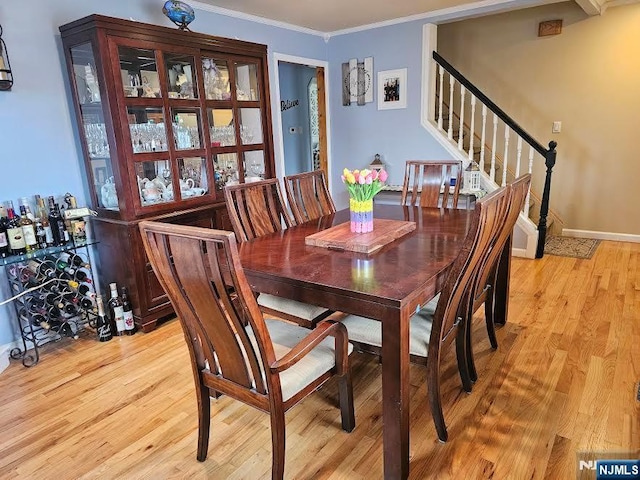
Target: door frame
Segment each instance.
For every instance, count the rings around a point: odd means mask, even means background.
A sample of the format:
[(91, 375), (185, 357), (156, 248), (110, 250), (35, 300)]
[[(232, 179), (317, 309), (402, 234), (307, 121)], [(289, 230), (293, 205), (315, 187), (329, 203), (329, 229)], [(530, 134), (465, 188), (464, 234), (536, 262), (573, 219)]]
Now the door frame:
[(279, 78), (279, 61), (313, 67), (323, 67), (324, 71), (325, 112), (326, 136), (327, 180), (330, 193), (331, 191), (331, 137), (329, 105), (329, 80), (328, 75), (329, 63), (326, 61), (315, 59), (295, 56), (274, 52), (273, 56), (275, 77), (274, 96), (275, 105), (277, 109), (273, 124), (274, 130), (274, 143), (276, 170), (276, 176), (280, 178), (284, 177), (285, 169), (283, 132), (282, 123), (282, 117), (280, 107), (281, 98)]

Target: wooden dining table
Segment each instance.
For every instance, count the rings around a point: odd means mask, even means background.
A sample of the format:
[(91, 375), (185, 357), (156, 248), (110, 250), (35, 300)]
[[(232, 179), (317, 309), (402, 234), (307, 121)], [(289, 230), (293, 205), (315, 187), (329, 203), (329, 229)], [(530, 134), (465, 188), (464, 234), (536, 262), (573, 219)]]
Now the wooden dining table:
[[(305, 238), (320, 231), (349, 221), (348, 209), (244, 243), (239, 247), (240, 259), (245, 273), (253, 290), (378, 320), (382, 325), (382, 395), (384, 471), (384, 479), (407, 479), (409, 472), (409, 318), (438, 293), (471, 225), (472, 211), (387, 205), (374, 205), (374, 218), (415, 222), (416, 229), (369, 254), (331, 248), (305, 245)], [(510, 241), (501, 257), (496, 293), (495, 317), (501, 323), (506, 322), (507, 310)]]

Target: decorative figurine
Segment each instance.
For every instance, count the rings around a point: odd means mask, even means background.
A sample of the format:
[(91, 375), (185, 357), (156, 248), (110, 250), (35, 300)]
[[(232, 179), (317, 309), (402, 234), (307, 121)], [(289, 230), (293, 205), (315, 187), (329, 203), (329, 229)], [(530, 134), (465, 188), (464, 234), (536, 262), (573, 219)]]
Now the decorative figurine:
[(188, 26), (195, 18), (195, 14), (192, 7), (186, 3), (179, 0), (167, 0), (164, 5), (162, 11), (172, 22), (178, 26), (180, 30), (185, 30), (190, 31)]

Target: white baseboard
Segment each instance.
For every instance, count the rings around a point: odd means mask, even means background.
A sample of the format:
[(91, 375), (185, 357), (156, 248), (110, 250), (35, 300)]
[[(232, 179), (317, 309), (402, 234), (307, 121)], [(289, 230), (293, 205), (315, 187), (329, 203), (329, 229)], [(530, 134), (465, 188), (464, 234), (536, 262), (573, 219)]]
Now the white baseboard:
[(9, 365), (10, 361), (9, 354), (12, 349), (18, 345), (16, 341), (8, 344), (2, 345), (0, 347), (0, 375)]
[(595, 231), (571, 229), (562, 229), (562, 235), (568, 237), (587, 238), (605, 240), (619, 241), (623, 242), (640, 243), (640, 235), (608, 232)]
[(512, 248), (512, 256), (526, 258), (532, 258), (527, 254), (527, 250), (526, 249), (516, 248)]

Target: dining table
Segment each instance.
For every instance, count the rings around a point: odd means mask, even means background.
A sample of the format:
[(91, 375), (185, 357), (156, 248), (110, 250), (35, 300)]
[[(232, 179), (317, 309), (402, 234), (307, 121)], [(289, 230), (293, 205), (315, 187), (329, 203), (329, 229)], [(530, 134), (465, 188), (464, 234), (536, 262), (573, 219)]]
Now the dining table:
[[(253, 290), (324, 307), (334, 311), (363, 316), (382, 322), (382, 383), (383, 461), (384, 479), (406, 479), (409, 475), (409, 362), (409, 318), (441, 290), (449, 270), (460, 250), (471, 223), (473, 210), (430, 208), (374, 204), (374, 230), (378, 218), (415, 223), (415, 229), (368, 254), (334, 247), (306, 245), (306, 237), (349, 221), (349, 209), (344, 209), (332, 214), (245, 242), (239, 246), (240, 260), (247, 278)], [(494, 315), (498, 323), (506, 322), (511, 244), (510, 240), (500, 256), (495, 292)]]

